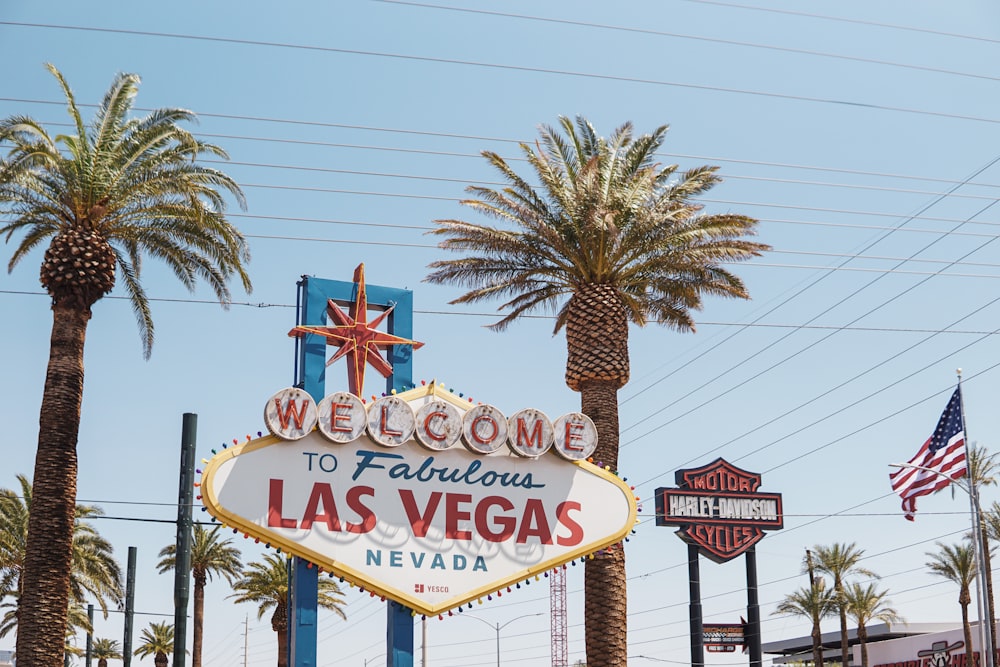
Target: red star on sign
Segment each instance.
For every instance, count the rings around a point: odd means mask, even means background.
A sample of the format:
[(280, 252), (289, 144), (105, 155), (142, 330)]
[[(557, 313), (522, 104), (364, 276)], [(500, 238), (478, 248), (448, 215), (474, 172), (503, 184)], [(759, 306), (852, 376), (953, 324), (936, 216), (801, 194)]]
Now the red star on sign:
[(377, 329), (393, 310), (394, 306), (378, 315), (372, 322), (368, 323), (368, 307), (364, 277), (364, 263), (356, 268), (353, 281), (358, 284), (358, 293), (347, 314), (331, 299), (327, 304), (327, 312), (334, 326), (297, 326), (289, 332), (289, 336), (302, 338), (307, 334), (315, 334), (325, 337), (327, 345), (334, 345), (340, 348), (327, 362), (327, 367), (346, 355), (348, 362), (348, 375), (349, 391), (357, 396), (362, 396), (366, 366), (370, 365), (387, 378), (392, 372), (392, 366), (379, 351), (393, 345), (410, 345), (414, 350), (422, 347), (423, 343), (403, 338)]

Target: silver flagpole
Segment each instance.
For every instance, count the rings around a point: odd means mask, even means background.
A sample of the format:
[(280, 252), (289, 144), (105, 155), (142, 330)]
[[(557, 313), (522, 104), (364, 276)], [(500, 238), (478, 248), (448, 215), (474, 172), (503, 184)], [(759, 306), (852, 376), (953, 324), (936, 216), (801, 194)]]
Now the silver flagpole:
[(989, 605), (987, 599), (985, 559), (982, 552), (983, 538), (978, 491), (973, 474), (972, 465), (971, 446), (966, 427), (964, 401), (961, 390), (961, 367), (957, 370), (961, 420), (967, 466), (967, 478), (969, 487), (970, 511), (972, 516), (974, 551), (977, 570), (976, 585), (981, 653), (981, 663), (987, 667), (995, 667), (995, 651), (992, 645), (992, 633), (989, 627)]

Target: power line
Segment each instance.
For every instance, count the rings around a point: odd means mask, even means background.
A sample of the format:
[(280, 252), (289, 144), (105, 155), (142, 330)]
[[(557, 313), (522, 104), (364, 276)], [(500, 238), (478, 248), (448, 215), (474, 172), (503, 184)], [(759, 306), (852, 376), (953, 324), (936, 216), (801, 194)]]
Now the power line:
[(1000, 44), (1000, 40), (977, 36), (909, 26), (905, 26), (861, 19), (856, 19), (791, 10), (746, 5), (718, 0), (685, 0), (688, 2), (725, 7), (787, 15), (792, 16), (820, 19), (830, 21), (884, 28), (928, 34), (960, 39), (978, 41), (996, 44)]
[[(853, 100), (830, 98), (676, 81), (670, 81), (620, 75), (604, 74), (523, 65), (501, 64), (479, 61), (383, 52), (220, 37), (212, 37), (155, 31), (134, 30), (26, 22), (0, 21), (0, 25), (45, 29), (75, 31), (225, 43), (242, 45), (275, 47), (426, 63), (471, 67), (627, 83), (750, 96), (781, 100), (840, 106), (991, 124), (1000, 124), (1000, 119), (956, 113), (918, 109)], [(205, 117), (231, 117), (223, 114), (199, 114)], [(311, 122), (310, 125), (326, 125)]]
[(638, 34), (688, 40), (786, 53), (811, 56), (927, 72), (994, 81), (1000, 81), (1000, 78), (988, 75), (971, 73), (926, 66), (805, 49), (726, 39), (648, 29), (529, 15), (439, 5), (398, 0), (375, 0), (382, 3), (420, 8), (515, 19)]
[[(672, 159), (683, 159), (810, 171), (936, 183), (947, 185), (959, 184), (987, 188), (1000, 188), (999, 184), (973, 181), (966, 182), (943, 178), (795, 163), (775, 162), (708, 155), (676, 153), (661, 151), (658, 155)], [(364, 144), (350, 144), (278, 137), (267, 137), (211, 133), (199, 133), (202, 137), (302, 145), (431, 155), (444, 157), (481, 158), (481, 154), (379, 146)], [(281, 123), (317, 125), (334, 128), (375, 132), (396, 133), (488, 142), (524, 143), (517, 139), (465, 135), (431, 131), (319, 122), (291, 119), (279, 119), (232, 115), (225, 115), (227, 119)], [(908, 189), (789, 179), (780, 179), (727, 173), (723, 176), (728, 180), (743, 180), (871, 190), (935, 196), (939, 193)], [(63, 101), (0, 97), (0, 101), (61, 106)], [(252, 166), (297, 169), (295, 165), (245, 164)], [(43, 125), (73, 127), (70, 123), (51, 121)], [(949, 193), (953, 198), (984, 198), (980, 196)], [(511, 156), (507, 161), (525, 161), (521, 156)], [(206, 161), (224, 164), (244, 164), (230, 161)], [(95, 107), (95, 104), (77, 104), (82, 107)], [(345, 170), (345, 173), (364, 173)], [(200, 114), (207, 117), (218, 114)], [(375, 173), (373, 175), (391, 175)]]

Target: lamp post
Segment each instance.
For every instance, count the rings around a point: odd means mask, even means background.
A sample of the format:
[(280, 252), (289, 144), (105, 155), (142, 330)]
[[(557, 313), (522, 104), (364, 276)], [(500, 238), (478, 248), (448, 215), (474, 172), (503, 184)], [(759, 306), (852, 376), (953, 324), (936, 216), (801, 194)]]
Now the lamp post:
[(544, 616), (544, 613), (540, 613), (522, 615), (509, 620), (502, 624), (498, 623), (494, 624), (484, 619), (474, 615), (466, 613), (459, 614), (459, 617), (471, 618), (483, 623), (494, 629), (496, 633), (496, 661), (497, 667), (501, 667), (500, 634), (503, 629), (512, 623), (518, 620), (531, 617)]

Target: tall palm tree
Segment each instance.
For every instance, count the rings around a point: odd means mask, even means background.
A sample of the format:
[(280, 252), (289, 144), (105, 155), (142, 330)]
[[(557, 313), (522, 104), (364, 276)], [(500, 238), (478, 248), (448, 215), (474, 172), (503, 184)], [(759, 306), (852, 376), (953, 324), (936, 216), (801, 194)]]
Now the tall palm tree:
[(777, 606), (772, 615), (782, 615), (799, 616), (810, 620), (812, 625), (811, 634), (814, 666), (821, 667), (823, 662), (822, 634), (820, 624), (823, 619), (833, 615), (837, 608), (835, 591), (827, 588), (824, 579), (820, 577), (815, 577), (809, 587), (803, 587), (787, 595)]
[[(123, 601), (122, 575), (120, 567), (113, 557), (113, 547), (86, 519), (104, 515), (100, 507), (89, 505), (76, 505), (73, 535), (70, 579), (71, 607), (82, 606), (88, 596), (96, 600), (106, 619), (110, 604), (117, 606)], [(29, 518), (35, 503), (34, 488), (26, 476), (18, 474), (19, 490), (0, 489), (0, 590), (11, 596), (13, 602), (4, 604), (8, 609), (0, 626), (0, 637), (21, 623), (24, 579), (22, 575), (26, 558)]]
[[(262, 619), (265, 613), (272, 609), (271, 625), (277, 636), (278, 648), (277, 667), (287, 667), (288, 661), (287, 631), (288, 627), (287, 609), (289, 584), (287, 561), (276, 553), (266, 553), (263, 562), (250, 562), (243, 572), (243, 577), (233, 584), (234, 594), (229, 597), (236, 598), (237, 603), (250, 602), (258, 605), (258, 619)], [(340, 586), (330, 578), (319, 577), (317, 607), (332, 611), (343, 619), (347, 618), (342, 608), (345, 604)]]
[[(666, 125), (636, 138), (629, 122), (604, 139), (585, 118), (559, 119), (562, 132), (543, 125), (540, 145), (520, 145), (539, 185), (538, 189), (523, 178), (500, 156), (486, 150), (483, 155), (509, 185), (501, 190), (469, 186), (474, 198), (461, 203), (499, 222), (499, 226), (441, 219), (433, 233), (445, 237), (440, 247), (468, 254), (463, 258), (432, 262), (428, 281), (473, 288), (452, 303), (472, 303), (495, 298), (509, 299), (499, 308), (510, 311), (492, 327), (499, 331), (530, 311), (547, 308), (558, 312), (554, 332), (565, 327), (567, 344), (566, 384), (581, 395), (582, 411), (592, 418), (599, 432), (596, 459), (615, 470), (618, 463), (619, 435), (617, 392), (629, 380), (628, 325), (653, 321), (683, 332), (695, 329), (691, 312), (701, 308), (703, 294), (748, 298), (746, 287), (723, 264), (752, 258), (769, 247), (743, 238), (755, 232), (756, 220), (733, 214), (704, 215), (693, 199), (720, 182), (715, 167), (699, 167), (678, 175), (676, 165), (657, 165), (655, 154), (665, 139)], [(621, 548), (612, 548), (587, 561), (585, 593), (587, 664), (593, 667), (627, 663), (625, 555)]]
[[(980, 508), (980, 518), (982, 530), (980, 547), (982, 551), (983, 562), (985, 573), (985, 598), (987, 605), (987, 616), (990, 620), (991, 644), (996, 648), (996, 620), (993, 587), (992, 564), (992, 551), (990, 547), (990, 540), (997, 540), (1000, 536), (996, 530), (991, 530), (987, 523), (989, 522), (988, 513)], [(970, 448), (970, 458), (967, 470), (967, 479), (971, 479), (979, 495), (983, 487), (996, 485), (1000, 464), (997, 453), (991, 453), (983, 446), (976, 444)], [(954, 498), (955, 485), (951, 484), (950, 487)]]
[(174, 646), (174, 626), (166, 622), (157, 623), (151, 622), (148, 628), (143, 629), (140, 639), (141, 643), (134, 651), (134, 655), (142, 657), (154, 656), (154, 667), (165, 667), (168, 663), (168, 657), (172, 654)]
[(863, 559), (864, 550), (858, 548), (855, 543), (836, 543), (829, 546), (816, 545), (813, 550), (815, 557), (815, 566), (818, 571), (828, 574), (833, 579), (833, 587), (836, 598), (840, 624), (842, 665), (847, 666), (849, 662), (846, 591), (846, 579), (851, 576), (858, 575), (873, 578), (879, 578), (875, 573), (862, 567), (858, 563)]
[(982, 552), (984, 561), (984, 568), (986, 572), (986, 599), (989, 605), (990, 628), (992, 632), (991, 637), (994, 648), (997, 649), (996, 636), (996, 622), (992, 570), (992, 559), (993, 551), (989, 542), (1000, 543), (1000, 503), (994, 500), (989, 509), (981, 511), (981, 522), (983, 542)]
[(867, 644), (867, 624), (873, 620), (877, 620), (887, 624), (902, 622), (902, 618), (894, 608), (890, 606), (886, 590), (878, 591), (873, 583), (863, 584), (855, 582), (845, 588), (845, 596), (848, 615), (856, 622), (862, 663), (861, 667), (869, 667)]
[(92, 645), (92, 657), (98, 659), (98, 667), (108, 667), (108, 660), (123, 660), (120, 643), (116, 640), (105, 638), (95, 638)]
[(0, 149), (10, 146), (6, 157), (0, 157), (0, 235), (21, 237), (8, 263), (8, 271), (48, 241), (39, 280), (50, 296), (53, 319), (48, 367), (44, 386), (34, 475), (39, 511), (31, 513), (17, 653), (23, 662), (38, 667), (62, 667), (61, 641), (69, 595), (77, 469), (77, 445), (83, 389), (84, 344), (92, 306), (113, 288), (118, 274), (136, 315), (146, 358), (150, 355), (154, 329), (140, 271), (144, 256), (162, 260), (188, 289), (203, 278), (225, 306), (230, 300), (229, 281), (235, 274), (249, 291), (250, 282), (244, 266), (250, 257), (245, 239), (224, 217), (225, 192), (244, 205), (242, 192), (230, 176), (197, 162), (204, 155), (226, 157), (220, 148), (197, 139), (178, 124), (195, 119), (190, 111), (170, 108), (156, 110), (141, 118), (130, 118), (140, 81), (136, 74), (118, 74), (101, 102), (90, 125), (85, 124), (67, 82), (55, 67), (47, 65), (66, 97), (73, 134), (52, 136), (35, 118), (17, 115), (0, 120)]
[(932, 559), (926, 563), (932, 574), (948, 579), (959, 586), (959, 596), (958, 601), (961, 608), (962, 622), (967, 653), (967, 664), (974, 664), (974, 654), (968, 608), (971, 601), (970, 587), (976, 577), (975, 551), (971, 542), (949, 545), (937, 542), (939, 551), (935, 553), (926, 553)]
[[(192, 667), (201, 667), (204, 614), (204, 593), (207, 582), (215, 575), (221, 575), (231, 584), (242, 572), (242, 564), (240, 558), (240, 551), (232, 545), (232, 539), (220, 539), (221, 526), (216, 525), (210, 530), (197, 523), (194, 527), (191, 554), (191, 574), (194, 581)], [(163, 548), (158, 555), (162, 558), (157, 566), (160, 573), (172, 571), (176, 564), (176, 543)]]

